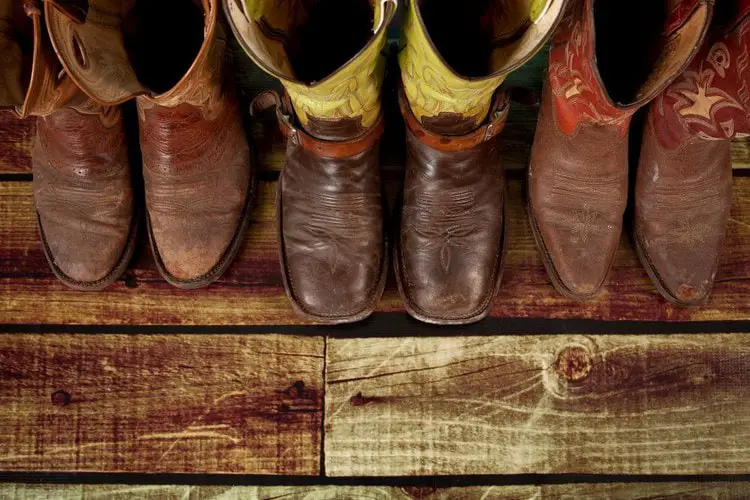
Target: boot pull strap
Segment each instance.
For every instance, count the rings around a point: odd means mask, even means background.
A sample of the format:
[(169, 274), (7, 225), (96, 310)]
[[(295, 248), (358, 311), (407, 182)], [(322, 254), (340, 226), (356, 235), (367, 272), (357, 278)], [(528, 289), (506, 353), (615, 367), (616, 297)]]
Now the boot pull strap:
[(422, 143), (434, 149), (447, 152), (454, 152), (466, 150), (473, 148), (496, 137), (503, 129), (508, 115), (509, 107), (509, 95), (503, 91), (496, 92), (487, 123), (469, 134), (458, 136), (447, 136), (438, 134), (425, 129), (414, 115), (407, 101), (402, 87), (399, 91), (399, 104), (407, 126), (413, 135)]
[(358, 155), (374, 147), (377, 143), (384, 131), (384, 121), (381, 114), (376, 123), (361, 136), (351, 140), (343, 141), (333, 141), (321, 140), (311, 136), (304, 131), (294, 125), (293, 110), (288, 95), (281, 96), (275, 91), (265, 91), (254, 98), (250, 107), (250, 115), (254, 116), (261, 112), (272, 108), (276, 109), (277, 119), (281, 133), (295, 145), (300, 146), (316, 155), (328, 158), (346, 158)]

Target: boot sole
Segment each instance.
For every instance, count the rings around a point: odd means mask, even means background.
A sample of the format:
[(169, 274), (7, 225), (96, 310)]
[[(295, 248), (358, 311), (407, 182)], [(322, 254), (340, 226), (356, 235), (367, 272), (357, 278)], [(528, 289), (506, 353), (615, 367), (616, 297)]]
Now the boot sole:
[(38, 212), (37, 213), (37, 223), (46, 259), (53, 273), (63, 284), (72, 289), (80, 291), (100, 291), (110, 286), (120, 278), (127, 268), (134, 254), (140, 222), (139, 208), (135, 208), (134, 212), (125, 246), (116, 264), (106, 276), (98, 280), (86, 282), (76, 280), (68, 276), (55, 264), (55, 260), (49, 247), (47, 241)]
[[(395, 236), (393, 254), (394, 270), (398, 289), (406, 310), (410, 316), (424, 323), (445, 326), (456, 326), (472, 324), (485, 319), (488, 315), (502, 283), (508, 238), (507, 208), (508, 200), (507, 186), (504, 194), (503, 217), (503, 228), (501, 234), (500, 256), (495, 273), (495, 282), (491, 293), (477, 313), (461, 318), (444, 318), (431, 316), (423, 313), (410, 301), (403, 285), (402, 270), (400, 238)], [(400, 232), (400, 215), (395, 230)], [(401, 198), (398, 204), (400, 213), (402, 205)]]
[(157, 268), (165, 280), (171, 285), (184, 290), (192, 290), (207, 286), (219, 279), (233, 262), (239, 251), (244, 240), (244, 236), (249, 224), (250, 218), (257, 196), (257, 181), (255, 175), (251, 175), (247, 198), (244, 205), (239, 223), (231, 241), (218, 263), (209, 271), (203, 275), (195, 278), (184, 279), (173, 276), (166, 268), (159, 252), (152, 230), (148, 210), (146, 210), (146, 220), (150, 244)]
[(282, 202), (283, 172), (277, 183), (276, 205), (275, 209), (277, 222), (277, 236), (279, 244), (279, 253), (282, 278), (286, 294), (296, 314), (305, 319), (319, 323), (331, 325), (347, 324), (361, 321), (372, 315), (385, 290), (388, 266), (388, 240), (386, 236), (383, 245), (383, 256), (379, 280), (374, 288), (374, 292), (366, 307), (359, 312), (350, 315), (338, 316), (330, 316), (318, 315), (311, 313), (298, 303), (294, 297), (286, 266), (286, 260), (283, 241)]
[(652, 282), (662, 297), (672, 304), (678, 307), (698, 307), (706, 304), (709, 298), (712, 287), (709, 288), (705, 296), (698, 300), (689, 302), (681, 300), (671, 294), (663, 283), (656, 269), (648, 257), (647, 252), (643, 249), (638, 236), (634, 231), (632, 237), (637, 256)]

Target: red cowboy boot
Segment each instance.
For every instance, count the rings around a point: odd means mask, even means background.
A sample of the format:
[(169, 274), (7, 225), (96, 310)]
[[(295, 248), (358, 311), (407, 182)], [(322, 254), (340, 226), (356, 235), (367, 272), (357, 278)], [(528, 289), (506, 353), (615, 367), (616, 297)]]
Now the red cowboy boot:
[(750, 76), (748, 51), (750, 47), (750, 0), (730, 0), (717, 4), (714, 26), (704, 46), (685, 72), (661, 95), (651, 104), (645, 127), (636, 186), (634, 241), (641, 262), (659, 291), (666, 299), (677, 305), (699, 305), (707, 300), (714, 281), (730, 214), (732, 173), (730, 150), (730, 139), (750, 132)]
[(611, 2), (607, 0), (576, 0), (571, 5), (553, 40), (547, 76), (528, 175), (528, 208), (532, 229), (548, 273), (556, 289), (567, 297), (580, 300), (591, 298), (604, 283), (620, 239), (623, 215), (626, 204), (628, 164), (628, 130), (632, 114), (657, 96), (687, 65), (702, 41), (712, 14), (712, 0)]

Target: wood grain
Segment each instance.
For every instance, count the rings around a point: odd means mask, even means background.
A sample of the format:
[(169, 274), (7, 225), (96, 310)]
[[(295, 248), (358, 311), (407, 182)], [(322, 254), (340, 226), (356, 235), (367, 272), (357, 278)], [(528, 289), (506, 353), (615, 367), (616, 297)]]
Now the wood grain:
[(205, 500), (236, 499), (259, 500), (283, 499), (288, 500), (518, 500), (576, 500), (595, 499), (640, 500), (674, 498), (685, 500), (745, 500), (750, 494), (750, 483), (742, 482), (700, 483), (635, 483), (575, 484), (528, 486), (488, 486), (441, 488), (430, 488), (371, 486), (186, 486), (166, 485), (84, 485), (0, 484), (0, 497), (12, 500), (42, 500), (46, 499), (77, 500), (148, 498), (154, 500)]
[(534, 336), (365, 339), (329, 339), (327, 346), (325, 450), (326, 472), (333, 476), (380, 476), (538, 473), (673, 474), (744, 473), (750, 469), (750, 335)]
[(323, 339), (319, 337), (297, 337), (277, 335), (54, 335), (7, 334), (0, 337), (0, 470), (51, 471), (248, 473), (261, 474), (317, 475), (320, 470), (320, 433), (322, 413)]
[[(155, 268), (145, 239), (141, 238), (139, 253), (124, 278), (104, 292), (86, 293), (69, 290), (56, 280), (49, 269), (38, 238), (30, 184), (25, 182), (0, 182), (0, 324), (126, 324), (149, 325), (280, 325), (307, 324), (294, 314), (284, 293), (280, 272), (274, 210), (275, 183), (261, 182), (259, 200), (244, 247), (235, 263), (218, 283), (205, 289), (189, 292), (177, 290), (165, 283)], [(508, 215), (510, 242), (502, 285), (491, 314), (494, 318), (530, 318), (679, 321), (750, 319), (750, 210), (750, 178), (735, 178), (733, 213), (716, 285), (711, 301), (702, 308), (675, 308), (659, 297), (624, 235), (607, 287), (595, 300), (583, 303), (569, 301), (556, 293), (549, 282), (531, 235), (522, 201), (521, 181), (509, 181), (510, 202)], [(379, 308), (380, 312), (404, 312), (392, 275)], [(487, 333), (497, 332), (489, 327)]]

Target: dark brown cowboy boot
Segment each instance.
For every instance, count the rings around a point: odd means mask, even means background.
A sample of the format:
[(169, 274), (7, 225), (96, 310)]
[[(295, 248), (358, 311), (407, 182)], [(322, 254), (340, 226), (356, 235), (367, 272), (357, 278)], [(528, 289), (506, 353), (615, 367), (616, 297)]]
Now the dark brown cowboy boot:
[(533, 232), (547, 271), (556, 289), (566, 297), (581, 300), (591, 298), (604, 283), (620, 240), (623, 215), (627, 200), (628, 150), (628, 129), (633, 113), (657, 96), (687, 65), (701, 43), (712, 14), (712, 0), (611, 2), (606, 0), (573, 0), (552, 42), (547, 75), (528, 176), (528, 211)]
[(252, 3), (226, 0), (224, 6), (231, 25), (242, 47), (260, 67), (280, 80), (287, 93), (283, 99), (274, 93), (261, 94), (252, 105), (256, 111), (275, 106), (281, 131), (287, 138), (286, 163), (278, 182), (277, 211), (282, 272), (287, 293), (296, 311), (304, 317), (331, 324), (359, 321), (371, 314), (383, 292), (387, 267), (380, 178), (379, 139), (384, 129), (380, 100), (384, 61), (380, 53), (384, 45), (386, 29), (395, 11), (393, 2), (334, 2), (328, 0)]
[(0, 81), (0, 106), (13, 106), (20, 117), (37, 116), (37, 132), (32, 155), (34, 196), (40, 234), (46, 256), (55, 275), (67, 286), (81, 290), (100, 290), (113, 283), (124, 271), (133, 253), (138, 219), (133, 210), (133, 196), (124, 129), (119, 110), (97, 105), (86, 97), (62, 70), (49, 41), (43, 22), (40, 1), (0, 0), (0, 51), (8, 58), (0, 70), (4, 77)]
[(504, 215), (505, 187), (501, 155), (496, 138), (504, 126), (508, 113), (508, 101), (503, 92), (496, 90), (508, 74), (531, 58), (551, 35), (564, 7), (564, 1), (509, 2), (491, 1), (478, 6), (460, 5), (440, 0), (409, 1), (404, 30), (406, 45), (400, 55), (403, 89), (400, 95), (401, 108), (407, 127), (407, 165), (399, 232), (395, 242), (394, 257), (398, 285), (408, 312), (421, 321), (438, 324), (464, 324), (478, 321), (488, 314), (500, 284), (506, 235)]
[(220, 24), (218, 0), (206, 0), (201, 3), (167, 0), (159, 1), (93, 0), (85, 2), (46, 1), (47, 24), (56, 50), (70, 75), (86, 93), (99, 102), (115, 104), (137, 96), (149, 236), (158, 268), (169, 283), (187, 289), (204, 286), (218, 279), (229, 266), (240, 247), (248, 221), (254, 192), (254, 183), (248, 146), (237, 102), (225, 76), (224, 58), (226, 41)]
[(732, 175), (730, 140), (738, 135), (750, 133), (750, 95), (747, 91), (750, 80), (748, 53), (750, 46), (750, 0), (730, 0), (717, 4), (714, 16), (714, 27), (698, 55), (683, 74), (651, 104), (645, 127), (636, 185), (634, 240), (640, 259), (660, 293), (673, 304), (684, 306), (702, 304), (707, 300), (714, 281), (730, 214)]

